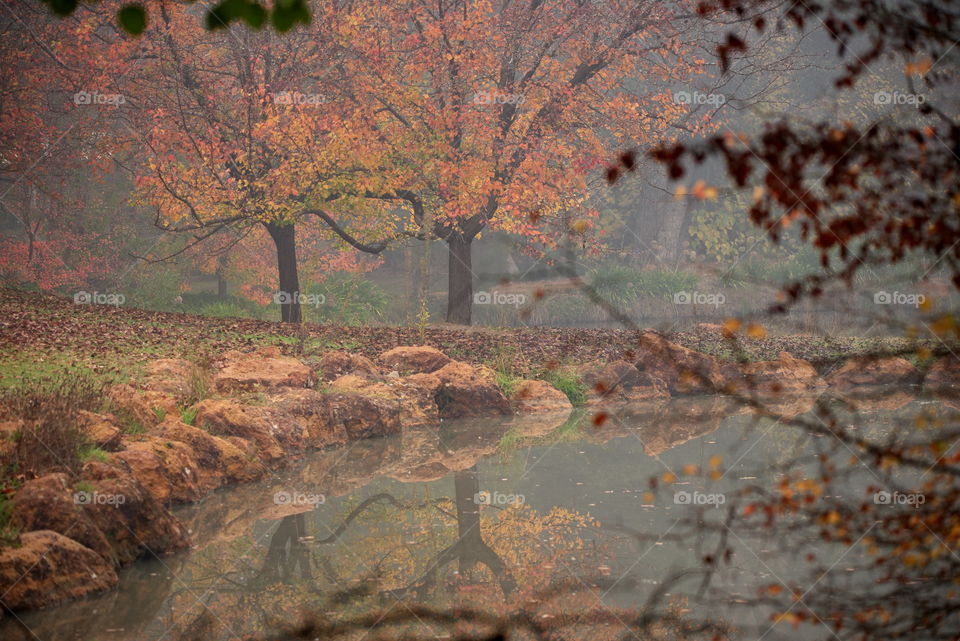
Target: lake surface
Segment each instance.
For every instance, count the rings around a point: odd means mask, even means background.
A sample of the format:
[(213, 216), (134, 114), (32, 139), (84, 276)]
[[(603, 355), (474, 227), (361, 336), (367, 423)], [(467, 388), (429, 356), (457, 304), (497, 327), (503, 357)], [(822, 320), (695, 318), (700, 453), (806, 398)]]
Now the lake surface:
[[(121, 586), (110, 593), (45, 611), (19, 614), (19, 622), (6, 618), (0, 630), (2, 639), (121, 641), (241, 638), (274, 630), (275, 624), (296, 623), (308, 611), (331, 620), (346, 620), (374, 612), (398, 619), (397, 627), (425, 638), (450, 638), (450, 633), (486, 629), (480, 624), (445, 625), (424, 615), (418, 607), (478, 609), (495, 613), (526, 611), (533, 622), (555, 623), (573, 611), (635, 612), (653, 597), (678, 617), (718, 618), (736, 627), (732, 638), (806, 638), (808, 630), (769, 625), (770, 610), (736, 607), (762, 584), (799, 579), (801, 548), (784, 549), (785, 542), (753, 532), (725, 531), (723, 523), (741, 488), (776, 486), (782, 466), (817, 453), (825, 442), (798, 429), (747, 414), (723, 399), (680, 399), (667, 404), (621, 408), (559, 416), (453, 422), (311, 454), (261, 482), (228, 489), (176, 512), (191, 531), (195, 547), (180, 554), (139, 562), (121, 571)], [(881, 433), (931, 407), (929, 402), (913, 401), (897, 409), (860, 414), (865, 430)], [(702, 571), (721, 534), (736, 553), (704, 590)], [(871, 479), (866, 471), (851, 476), (848, 492), (823, 499), (861, 501)], [(858, 553), (813, 542), (810, 549), (836, 560), (837, 569), (856, 562)], [(598, 621), (570, 627), (561, 638), (600, 638)], [(609, 615), (604, 623), (611, 638), (623, 637), (623, 631)], [(366, 638), (362, 628), (344, 638)]]

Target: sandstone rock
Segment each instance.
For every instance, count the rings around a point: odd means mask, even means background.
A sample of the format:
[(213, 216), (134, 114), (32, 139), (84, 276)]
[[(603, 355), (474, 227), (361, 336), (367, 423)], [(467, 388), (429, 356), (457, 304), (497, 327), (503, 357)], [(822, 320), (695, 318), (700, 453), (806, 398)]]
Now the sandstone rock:
[(400, 404), (393, 399), (363, 394), (335, 392), (329, 395), (332, 422), (336, 429), (342, 429), (350, 440), (397, 434), (401, 431)]
[(919, 375), (918, 370), (908, 361), (899, 357), (867, 358), (860, 357), (847, 360), (842, 366), (829, 374), (826, 380), (830, 386), (842, 389), (847, 389), (858, 386), (901, 385), (906, 385), (917, 382)]
[[(510, 405), (489, 372), (461, 362), (452, 361), (429, 375), (437, 378), (434, 395), (441, 418), (453, 418), (503, 415), (511, 413)], [(409, 377), (417, 384), (429, 387), (434, 385), (422, 378)]]
[(81, 471), (82, 480), (92, 485), (91, 498), (82, 505), (83, 511), (106, 537), (112, 547), (113, 557), (120, 564), (128, 563), (138, 558), (163, 555), (188, 546), (189, 542), (184, 527), (136, 478), (118, 466), (96, 462), (88, 462)]
[(224, 437), (234, 436), (250, 440), (256, 445), (258, 458), (268, 464), (280, 460), (284, 457), (284, 451), (277, 437), (281, 430), (270, 411), (264, 407), (247, 405), (234, 400), (205, 399), (196, 405), (197, 413), (194, 422), (196, 426), (206, 429), (212, 434)]
[(927, 370), (923, 380), (924, 387), (930, 390), (944, 389), (948, 389), (960, 386), (960, 359), (951, 355), (938, 358)]
[[(396, 404), (399, 410), (399, 419), (402, 427), (415, 427), (439, 423), (439, 411), (434, 399), (435, 387), (421, 384), (421, 379), (410, 377), (406, 378), (386, 379), (382, 382), (372, 382), (354, 375), (347, 375), (336, 380), (330, 385), (333, 391), (359, 394), (386, 400)], [(429, 375), (413, 375), (417, 377)]]
[(108, 388), (105, 392), (106, 397), (116, 413), (122, 413), (143, 427), (150, 427), (157, 424), (167, 415), (176, 414), (178, 410), (177, 402), (174, 398), (161, 392), (149, 390), (140, 392), (127, 384), (116, 384)]
[(0, 604), (11, 610), (38, 609), (112, 588), (118, 584), (118, 578), (111, 563), (92, 550), (54, 531), (42, 530), (21, 534), (19, 547), (0, 548)]
[(157, 359), (147, 362), (144, 389), (159, 392), (181, 401), (185, 400), (190, 397), (193, 392), (192, 387), (195, 365), (183, 359)]
[(400, 346), (387, 351), (380, 355), (379, 359), (385, 366), (402, 374), (433, 373), (451, 362), (450, 358), (435, 348), (427, 346)]
[(319, 362), (320, 379), (327, 381), (331, 381), (346, 375), (354, 375), (365, 379), (376, 380), (380, 378), (380, 374), (375, 364), (369, 359), (361, 355), (356, 355), (341, 351), (331, 351), (325, 353)]
[(285, 387), (301, 388), (314, 386), (314, 376), (312, 370), (295, 358), (283, 356), (277, 348), (261, 348), (249, 353), (230, 351), (223, 354), (223, 367), (213, 377), (213, 387), (219, 392), (227, 392), (260, 389), (275, 389)]
[(638, 354), (637, 369), (647, 374), (653, 379), (661, 379), (672, 394), (686, 394), (711, 393), (720, 388), (724, 379), (720, 362), (716, 358), (673, 343), (650, 331), (641, 334)]
[(22, 532), (37, 530), (50, 530), (71, 538), (107, 559), (112, 559), (114, 555), (110, 543), (85, 512), (82, 507), (85, 496), (75, 497), (67, 474), (49, 474), (24, 483), (14, 496), (11, 502), (12, 511), (11, 523)]
[(798, 395), (820, 390), (826, 386), (826, 382), (819, 376), (815, 369), (808, 361), (796, 358), (786, 352), (781, 352), (777, 361), (765, 361), (747, 364), (742, 367), (742, 375), (739, 380), (728, 381), (734, 391), (748, 396), (752, 394), (767, 398), (778, 396)]
[(516, 384), (510, 398), (511, 403), (515, 411), (522, 413), (559, 412), (572, 410), (573, 406), (565, 394), (548, 383), (541, 380), (522, 380)]
[(107, 451), (114, 451), (119, 447), (123, 433), (122, 429), (114, 415), (105, 415), (83, 410), (77, 410), (78, 422), (81, 426), (89, 441), (97, 447)]
[(194, 427), (185, 424), (175, 418), (168, 418), (159, 428), (161, 438), (184, 443), (190, 447), (198, 468), (198, 482), (203, 492), (207, 492), (220, 487), (226, 483), (251, 481), (262, 477), (266, 471), (260, 463), (252, 460), (238, 447), (226, 440)]
[(593, 405), (607, 403), (633, 403), (668, 398), (670, 394), (664, 382), (646, 372), (642, 372), (626, 361), (616, 361), (606, 364), (598, 364), (586, 367), (580, 374), (580, 379), (587, 390), (588, 404)]
[(146, 489), (158, 501), (164, 504), (172, 502), (193, 502), (203, 497), (206, 493), (200, 483), (198, 467), (191, 448), (184, 443), (154, 436), (147, 436), (135, 441), (124, 441), (125, 449), (112, 455), (114, 460), (124, 466)]

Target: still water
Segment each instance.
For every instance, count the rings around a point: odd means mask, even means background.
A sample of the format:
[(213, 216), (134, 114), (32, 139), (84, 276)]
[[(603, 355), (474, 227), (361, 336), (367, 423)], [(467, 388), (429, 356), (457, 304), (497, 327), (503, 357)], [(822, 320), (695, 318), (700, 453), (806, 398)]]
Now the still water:
[[(18, 622), (6, 617), (0, 631), (2, 639), (145, 641), (188, 639), (237, 639), (274, 632), (277, 625), (294, 624), (309, 612), (328, 622), (362, 618), (358, 629), (344, 637), (367, 638), (366, 627), (389, 620), (419, 638), (450, 638), (452, 633), (485, 630), (482, 625), (431, 619), (421, 606), (443, 611), (473, 609), (496, 614), (522, 611), (531, 623), (555, 624), (573, 611), (597, 611), (603, 620), (571, 625), (557, 638), (632, 638), (616, 621), (657, 599), (659, 609), (676, 617), (717, 618), (734, 626), (733, 638), (803, 638), (802, 630), (769, 631), (769, 612), (760, 607), (736, 608), (757, 586), (774, 580), (788, 582), (798, 573), (797, 550), (784, 550), (777, 540), (732, 531), (724, 535), (723, 522), (740, 488), (776, 484), (781, 464), (818, 451), (818, 442), (801, 431), (739, 410), (724, 399), (682, 399), (660, 404), (570, 415), (453, 422), (310, 454), (262, 482), (224, 490), (176, 513), (190, 530), (194, 547), (177, 555), (141, 561), (122, 571), (120, 588), (107, 594), (41, 612), (20, 614)], [(924, 409), (925, 402), (910, 400), (902, 407), (868, 413), (868, 429), (882, 431)], [(704, 589), (702, 569), (720, 534), (736, 552)], [(863, 478), (849, 487), (849, 498), (859, 500), (870, 479)], [(703, 612), (704, 596), (710, 595), (711, 611)], [(856, 551), (837, 563), (855, 563)], [(818, 553), (834, 553), (821, 544)]]

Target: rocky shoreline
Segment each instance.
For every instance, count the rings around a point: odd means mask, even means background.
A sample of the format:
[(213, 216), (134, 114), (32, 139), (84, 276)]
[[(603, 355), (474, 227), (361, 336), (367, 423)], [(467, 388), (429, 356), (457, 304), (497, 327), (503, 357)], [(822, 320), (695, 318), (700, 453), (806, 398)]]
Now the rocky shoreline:
[[(567, 415), (574, 408), (566, 394), (541, 379), (516, 380), (506, 397), (490, 367), (457, 361), (431, 346), (400, 346), (372, 358), (341, 351), (327, 351), (313, 367), (272, 347), (222, 353), (203, 373), (187, 359), (161, 359), (150, 362), (142, 385), (118, 384), (105, 390), (109, 405), (144, 428), (131, 434), (116, 415), (78, 410), (76, 418), (91, 442), (107, 453), (103, 460), (87, 460), (79, 473), (55, 469), (25, 480), (11, 500), (11, 524), (19, 530), (19, 544), (0, 548), (0, 604), (12, 611), (43, 608), (117, 586), (116, 568), (140, 558), (167, 554), (190, 545), (189, 532), (169, 510), (174, 505), (200, 501), (222, 487), (264, 478), (312, 450), (337, 447), (362, 439), (398, 434), (451, 419), (536, 414)], [(651, 408), (680, 397), (717, 393), (759, 400), (772, 410), (789, 417), (808, 411), (825, 391), (868, 409), (908, 403), (913, 396), (885, 392), (910, 387), (935, 392), (950, 389), (960, 378), (960, 360), (940, 357), (922, 371), (902, 358), (852, 359), (823, 378), (810, 363), (783, 351), (777, 360), (741, 364), (718, 359), (671, 342), (654, 332), (645, 332), (627, 360), (587, 363), (575, 371), (590, 407), (633, 405)], [(0, 459), (5, 457), (24, 421), (0, 422)], [(194, 401), (198, 385), (203, 388), (202, 398)]]

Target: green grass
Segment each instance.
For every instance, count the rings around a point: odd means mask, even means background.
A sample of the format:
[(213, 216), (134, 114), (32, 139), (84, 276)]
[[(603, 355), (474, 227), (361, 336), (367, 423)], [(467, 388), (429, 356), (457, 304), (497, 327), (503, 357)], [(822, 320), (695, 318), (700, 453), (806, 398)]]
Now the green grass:
[(181, 411), (181, 421), (186, 424), (192, 426), (196, 418), (198, 412), (197, 408), (193, 407), (185, 408)]
[(565, 394), (575, 407), (584, 405), (587, 399), (586, 388), (571, 368), (553, 368), (540, 371), (537, 377), (549, 383)]
[(91, 461), (95, 461), (103, 463), (109, 462), (109, 453), (97, 447), (89, 445), (81, 448), (79, 455), (82, 462)]
[(495, 378), (498, 386), (505, 397), (510, 398), (521, 378), (511, 373), (499, 370), (495, 370)]

